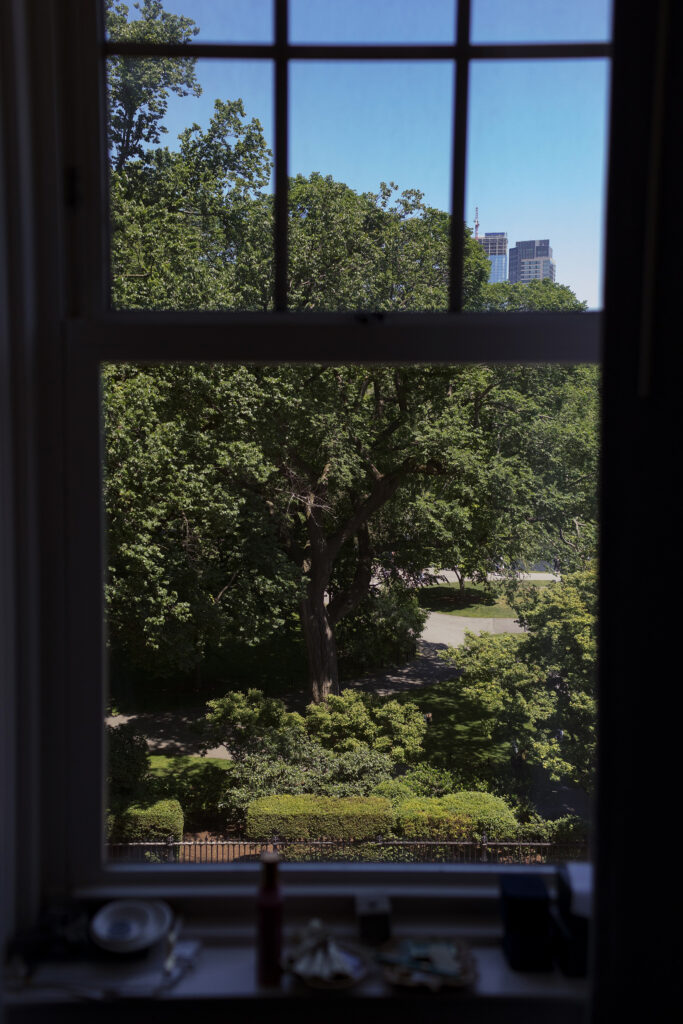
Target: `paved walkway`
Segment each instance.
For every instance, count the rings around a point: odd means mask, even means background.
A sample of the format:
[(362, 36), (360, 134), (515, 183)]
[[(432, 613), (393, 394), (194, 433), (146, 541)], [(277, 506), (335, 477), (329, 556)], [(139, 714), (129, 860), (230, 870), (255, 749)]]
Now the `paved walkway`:
[[(426, 686), (453, 678), (454, 671), (437, 656), (449, 646), (456, 647), (464, 642), (465, 632), (515, 633), (523, 631), (514, 619), (465, 617), (433, 612), (429, 616), (418, 649), (417, 657), (401, 668), (360, 678), (343, 684), (343, 688), (353, 688), (383, 696), (418, 690)], [(110, 716), (104, 721), (113, 727), (133, 720), (147, 740), (151, 753), (171, 755), (198, 754), (201, 748), (201, 720), (205, 712), (204, 704), (181, 711)], [(230, 759), (224, 747), (207, 750), (207, 756), (223, 759)]]

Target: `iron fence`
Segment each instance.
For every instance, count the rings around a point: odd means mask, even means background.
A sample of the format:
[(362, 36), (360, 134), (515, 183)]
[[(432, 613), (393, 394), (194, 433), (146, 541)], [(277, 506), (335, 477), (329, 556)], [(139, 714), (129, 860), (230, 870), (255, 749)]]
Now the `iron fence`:
[(109, 862), (126, 863), (213, 864), (257, 861), (263, 852), (277, 852), (285, 862), (454, 863), (534, 864), (586, 859), (588, 855), (587, 843), (560, 843), (541, 841), (487, 841), (405, 840), (380, 838), (373, 840), (283, 840), (276, 838), (266, 842), (238, 838), (225, 840), (194, 840), (158, 842), (112, 843), (105, 848)]

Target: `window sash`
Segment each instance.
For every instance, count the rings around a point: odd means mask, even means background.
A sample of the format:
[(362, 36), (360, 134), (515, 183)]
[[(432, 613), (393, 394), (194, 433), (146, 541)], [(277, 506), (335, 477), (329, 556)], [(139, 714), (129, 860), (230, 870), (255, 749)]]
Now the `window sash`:
[[(459, 0), (458, 43), (451, 47), (339, 46), (292, 46), (286, 43), (286, 1), (276, 0), (276, 42), (268, 47), (191, 44), (182, 48), (103, 43), (101, 4), (66, 3), (72, 16), (63, 40), (63, 58), (71, 69), (62, 103), (79, 129), (64, 133), (64, 159), (74, 178), (74, 203), (64, 227), (69, 260), (66, 275), (68, 314), (62, 336), (65, 373), (64, 405), (66, 422), (64, 453), (67, 554), (64, 570), (67, 635), (64, 734), (55, 741), (67, 767), (66, 792), (48, 792), (47, 800), (67, 803), (63, 832), (46, 836), (45, 853), (56, 866), (52, 879), (64, 890), (105, 894), (186, 891), (189, 899), (212, 898), (212, 885), (248, 885), (254, 882), (254, 867), (240, 866), (105, 865), (103, 858), (104, 778), (105, 631), (103, 582), (105, 535), (101, 494), (102, 440), (99, 373), (105, 361), (348, 362), (468, 363), (489, 362), (598, 362), (601, 357), (601, 313), (465, 313), (461, 311), (468, 69), (472, 58), (609, 57), (609, 44), (476, 46), (469, 45), (469, 0)], [(107, 55), (165, 56), (180, 55), (223, 57), (268, 57), (275, 61), (275, 207), (276, 311), (263, 313), (110, 311), (105, 72)], [(453, 161), (451, 311), (442, 313), (286, 313), (288, 61), (294, 59), (405, 59), (456, 59), (456, 91)], [(390, 878), (402, 887), (417, 877), (433, 886), (445, 877), (467, 887), (501, 869), (483, 865), (421, 865), (417, 874), (398, 865), (288, 865), (288, 872), (304, 894), (311, 885), (329, 896), (336, 876), (352, 881)], [(79, 757), (68, 756), (78, 743)]]

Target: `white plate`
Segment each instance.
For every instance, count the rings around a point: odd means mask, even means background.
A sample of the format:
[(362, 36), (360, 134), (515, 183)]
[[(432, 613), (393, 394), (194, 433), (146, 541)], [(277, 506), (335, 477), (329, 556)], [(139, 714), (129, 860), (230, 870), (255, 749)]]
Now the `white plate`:
[(173, 920), (173, 911), (164, 901), (119, 900), (108, 903), (97, 912), (90, 923), (90, 932), (93, 942), (105, 950), (122, 953), (139, 951), (154, 945), (168, 933)]

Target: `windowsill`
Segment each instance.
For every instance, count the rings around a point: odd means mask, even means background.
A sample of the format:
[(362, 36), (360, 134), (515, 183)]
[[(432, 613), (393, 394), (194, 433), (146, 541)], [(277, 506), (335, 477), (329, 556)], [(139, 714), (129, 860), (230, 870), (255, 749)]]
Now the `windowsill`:
[[(590, 987), (587, 979), (567, 978), (557, 969), (541, 973), (523, 973), (511, 970), (500, 947), (501, 923), (482, 922), (477, 926), (448, 927), (425, 919), (393, 927), (395, 937), (422, 935), (467, 934), (476, 963), (478, 978), (471, 989), (433, 993), (422, 990), (396, 990), (387, 985), (375, 970), (353, 990), (325, 992), (304, 988), (286, 974), (279, 989), (263, 989), (256, 983), (256, 960), (252, 928), (245, 925), (222, 928), (194, 924), (183, 929), (183, 937), (200, 937), (203, 943), (193, 967), (169, 990), (152, 1001), (129, 999), (97, 1004), (98, 1015), (108, 1007), (117, 1012), (143, 1006), (146, 1022), (157, 1019), (152, 1007), (159, 1005), (159, 1019), (166, 1021), (182, 1013), (184, 1022), (199, 1002), (203, 1011), (233, 1005), (281, 1001), (283, 1010), (296, 1007), (297, 1020), (317, 1019), (321, 1001), (326, 1003), (326, 1020), (336, 1021), (336, 1008), (344, 1020), (344, 1002), (353, 999), (357, 1015), (377, 1013), (376, 1000), (387, 1000), (400, 1016), (400, 1005), (406, 1000), (428, 1001), (441, 1011), (457, 1008), (460, 1021), (515, 1021), (520, 1012), (526, 1024), (576, 1022), (583, 1020)], [(82, 1011), (84, 1021), (93, 1011), (92, 1003), (52, 988), (26, 989), (5, 994), (9, 1021), (21, 1024), (25, 1019), (50, 1021), (58, 1008), (69, 1009), (69, 1019), (82, 1019), (77, 1015)], [(355, 939), (355, 924), (347, 921), (334, 927), (335, 935)], [(285, 935), (285, 945), (296, 929), (289, 928)]]

